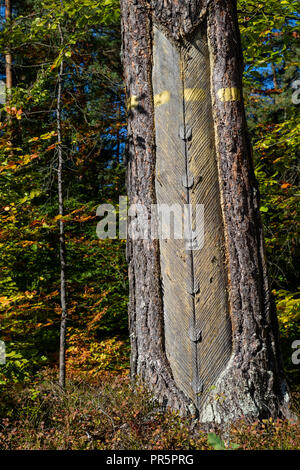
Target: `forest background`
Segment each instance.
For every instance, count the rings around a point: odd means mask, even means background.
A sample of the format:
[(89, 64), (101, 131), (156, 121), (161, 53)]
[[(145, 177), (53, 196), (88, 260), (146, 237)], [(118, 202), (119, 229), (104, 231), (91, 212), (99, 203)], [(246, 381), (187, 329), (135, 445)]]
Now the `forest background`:
[[(48, 377), (53, 381), (57, 375), (61, 313), (60, 284), (59, 223), (64, 222), (67, 263), (66, 269), (68, 309), (66, 363), (68, 383), (98, 384), (113, 380), (127, 388), (130, 348), (128, 334), (127, 306), (128, 294), (125, 240), (98, 240), (96, 233), (96, 208), (104, 202), (118, 207), (119, 195), (126, 195), (125, 182), (126, 107), (120, 55), (121, 43), (119, 2), (115, 0), (12, 0), (12, 19), (5, 19), (4, 1), (1, 2), (0, 71), (2, 99), (0, 121), (0, 273), (0, 338), (6, 344), (6, 363), (0, 366), (0, 386), (4, 392), (0, 415), (5, 419), (17, 419), (9, 404), (15, 400), (14, 393), (27, 389), (27, 399), (36, 402), (43, 393), (37, 386)], [(299, 389), (299, 366), (292, 361), (293, 342), (300, 339), (299, 328), (300, 313), (298, 228), (299, 122), (297, 115), (300, 99), (298, 1), (263, 0), (259, 2), (238, 0), (238, 10), (244, 57), (244, 96), (249, 129), (253, 145), (255, 168), (260, 187), (267, 260), (272, 291), (276, 300), (285, 370), (290, 387), (297, 396)], [(65, 215), (59, 215), (57, 174), (59, 147), (63, 155), (64, 199)], [(12, 87), (5, 99), (5, 59), (9, 53), (12, 59)], [(59, 73), (61, 70), (61, 142), (57, 135), (57, 104)], [(96, 446), (87, 438), (86, 445)]]

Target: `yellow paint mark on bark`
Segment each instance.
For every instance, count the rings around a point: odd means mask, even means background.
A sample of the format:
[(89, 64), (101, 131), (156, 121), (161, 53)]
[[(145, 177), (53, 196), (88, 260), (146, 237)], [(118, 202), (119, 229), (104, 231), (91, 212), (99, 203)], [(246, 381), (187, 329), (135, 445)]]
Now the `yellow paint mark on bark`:
[(139, 105), (139, 101), (138, 96), (135, 95), (131, 95), (127, 100), (127, 111), (128, 111), (135, 108)]
[(184, 97), (185, 101), (203, 101), (205, 98), (206, 94), (204, 89), (200, 88), (185, 88), (184, 91)]
[(241, 94), (239, 89), (235, 87), (232, 87), (228, 88), (223, 88), (219, 89), (217, 93), (218, 97), (222, 102), (233, 101), (239, 101), (241, 97)]
[(159, 106), (166, 103), (170, 100), (170, 96), (171, 96), (169, 91), (166, 90), (159, 93), (154, 96), (154, 106)]

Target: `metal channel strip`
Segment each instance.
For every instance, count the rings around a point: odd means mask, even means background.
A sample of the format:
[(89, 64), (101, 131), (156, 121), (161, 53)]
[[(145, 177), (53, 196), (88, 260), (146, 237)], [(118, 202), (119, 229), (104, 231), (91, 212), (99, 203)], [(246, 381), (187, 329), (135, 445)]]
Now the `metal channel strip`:
[(191, 312), (189, 332), (189, 338), (192, 343), (192, 355), (193, 373), (191, 386), (195, 396), (195, 403), (198, 410), (200, 405), (200, 396), (203, 391), (203, 382), (200, 377), (200, 369), (199, 344), (202, 340), (202, 330), (197, 326), (196, 313), (196, 302), (195, 295), (200, 291), (200, 286), (195, 276), (194, 263), (194, 254), (193, 250), (196, 248), (197, 240), (193, 234), (193, 216), (192, 212), (190, 191), (194, 184), (194, 178), (189, 168), (188, 141), (192, 140), (192, 128), (190, 124), (186, 122), (185, 101), (185, 82), (184, 73), (185, 63), (182, 50), (181, 48), (180, 55), (182, 90), (183, 124), (179, 130), (179, 136), (184, 142), (185, 173), (182, 176), (182, 184), (185, 189), (185, 194), (187, 205), (187, 210), (185, 214), (185, 225), (187, 221), (187, 230), (185, 226), (185, 248), (187, 263), (188, 276), (187, 291), (191, 299)]

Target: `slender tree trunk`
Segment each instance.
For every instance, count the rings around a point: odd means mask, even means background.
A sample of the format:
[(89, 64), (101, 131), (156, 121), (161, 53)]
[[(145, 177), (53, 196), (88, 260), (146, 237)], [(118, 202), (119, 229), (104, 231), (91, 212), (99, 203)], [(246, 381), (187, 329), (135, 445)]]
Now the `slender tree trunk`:
[[(5, 59), (6, 81), (7, 103), (8, 104), (9, 103), (11, 95), (12, 85), (12, 55), (10, 51), (8, 51), (5, 55)], [(10, 21), (11, 19), (12, 8), (11, 5), (11, 0), (5, 0), (5, 17), (6, 21)]]
[(120, 102), (118, 102), (117, 107), (117, 120), (116, 139), (116, 160), (119, 165), (120, 163), (120, 129), (121, 111), (121, 106)]
[(181, 240), (128, 239), (127, 248), (130, 288), (129, 319), (131, 343), (131, 370), (133, 379), (140, 378), (150, 386), (161, 403), (188, 413), (197, 414), (201, 422), (220, 423), (236, 420), (243, 416), (252, 419), (289, 416), (289, 399), (280, 356), (276, 311), (270, 294), (265, 264), (257, 182), (254, 175), (251, 151), (246, 124), (242, 94), (242, 56), (235, 0), (149, 1), (121, 0), (123, 45), (123, 61), (128, 101), (127, 188), (130, 202), (145, 205), (149, 215), (151, 203), (203, 203), (205, 214), (204, 247), (197, 251), (187, 250)]
[[(5, 55), (5, 63), (6, 85), (6, 99), (7, 121), (8, 126), (7, 129), (7, 144), (11, 149), (9, 155), (10, 158), (13, 158), (15, 136), (13, 122), (12, 117), (11, 102), (12, 88), (13, 84), (12, 73), (12, 55), (10, 51), (10, 47), (8, 47), (8, 50)], [(7, 22), (11, 20), (12, 14), (12, 9), (11, 0), (5, 0), (5, 18)]]
[[(66, 367), (65, 363), (66, 347), (67, 308), (66, 267), (66, 253), (65, 238), (64, 223), (62, 219), (59, 219), (59, 240), (60, 262), (60, 283), (61, 311), (60, 338), (59, 361), (59, 385), (63, 388), (65, 387)], [(59, 67), (58, 78), (57, 101), (56, 117), (57, 115), (57, 139), (58, 143), (57, 147), (58, 157), (58, 174), (57, 178), (58, 184), (58, 193), (59, 215), (64, 216), (64, 195), (63, 172), (63, 162), (62, 135), (61, 112), (62, 91), (63, 85), (63, 73), (64, 63), (63, 59)], [(61, 40), (61, 46), (63, 43), (63, 37), (60, 25), (59, 29)]]

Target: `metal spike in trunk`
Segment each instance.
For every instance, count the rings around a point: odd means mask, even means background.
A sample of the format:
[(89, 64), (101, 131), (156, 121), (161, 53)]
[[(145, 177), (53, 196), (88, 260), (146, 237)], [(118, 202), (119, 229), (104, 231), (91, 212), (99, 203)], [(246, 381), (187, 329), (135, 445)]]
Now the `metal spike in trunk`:
[(187, 125), (181, 125), (179, 129), (179, 136), (182, 140), (186, 141), (191, 140), (192, 136), (192, 127), (191, 127), (186, 124)]
[(192, 174), (191, 173), (187, 173), (182, 176), (182, 185), (186, 188), (191, 189), (194, 184), (194, 179)]
[(197, 402), (199, 398), (198, 395), (202, 393), (204, 388), (202, 380), (198, 377), (195, 377), (193, 380), (191, 385), (194, 393), (197, 398), (196, 397)]
[(196, 326), (191, 326), (189, 329), (189, 337), (192, 342), (197, 343), (202, 340), (202, 330), (199, 330), (201, 329), (194, 327)]

